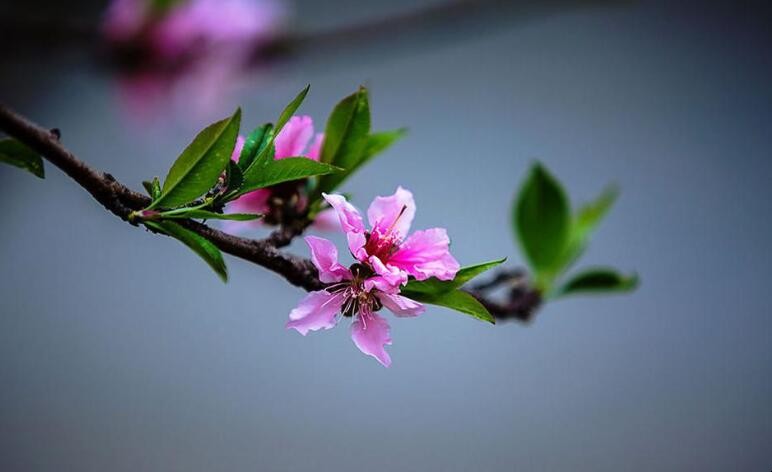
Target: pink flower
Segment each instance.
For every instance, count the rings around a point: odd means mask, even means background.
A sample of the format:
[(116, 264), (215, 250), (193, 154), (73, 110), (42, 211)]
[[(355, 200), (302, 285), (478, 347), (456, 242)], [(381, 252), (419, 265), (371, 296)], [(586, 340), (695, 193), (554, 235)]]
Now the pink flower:
[(136, 46), (145, 46), (151, 55), (168, 60), (177, 60), (188, 54), (214, 46), (224, 46), (242, 48), (254, 47), (256, 42), (268, 40), (278, 31), (285, 15), (285, 9), (281, 2), (274, 0), (190, 0), (178, 2), (167, 8), (156, 7), (148, 0), (113, 0), (107, 10), (102, 25), (103, 34), (109, 41), (126, 44), (134, 42)]
[(399, 317), (412, 317), (424, 312), (424, 306), (408, 298), (399, 295), (399, 287), (386, 284), (376, 276), (367, 264), (356, 263), (349, 268), (342, 266), (338, 261), (338, 254), (335, 245), (328, 240), (309, 235), (305, 239), (311, 251), (312, 261), (318, 270), (320, 280), (324, 283), (330, 284), (326, 289), (309, 293), (289, 315), (290, 320), (286, 326), (296, 330), (303, 335), (321, 329), (329, 329), (335, 326), (340, 319), (339, 314), (345, 317), (352, 317), (351, 334), (353, 342), (364, 354), (374, 357), (383, 365), (387, 367), (391, 365), (391, 359), (384, 346), (391, 344), (390, 329), (387, 321), (376, 313), (384, 306)]
[[(314, 133), (313, 119), (309, 116), (292, 116), (274, 140), (275, 148), (275, 159), (283, 159), (289, 157), (304, 157), (318, 161), (324, 136), (322, 133)], [(228, 213), (259, 213), (270, 215), (272, 208), (272, 198), (287, 198), (286, 192), (296, 192), (296, 184), (289, 185), (283, 184), (274, 188), (259, 189), (244, 195), (229, 204)], [(329, 229), (332, 211), (322, 211), (316, 218), (315, 225), (318, 229)], [(234, 231), (259, 225), (259, 219), (252, 222), (227, 222), (225, 230)], [(232, 156), (233, 160), (238, 161), (245, 141), (243, 137), (239, 136)], [(307, 204), (304, 195), (298, 195), (297, 209), (302, 211)]]
[(434, 228), (415, 232), (408, 237), (408, 232), (416, 211), (412, 193), (399, 186), (393, 195), (385, 197), (376, 197), (368, 209), (367, 215), (371, 229), (366, 231), (360, 212), (340, 195), (322, 195), (338, 214), (342, 230), (346, 233), (349, 248), (353, 256), (361, 262), (369, 265), (377, 275), (377, 283), (398, 286), (407, 282), (408, 276), (412, 276), (419, 280), (435, 277), (441, 280), (453, 280), (460, 266), (449, 251), (450, 241), (445, 228)]

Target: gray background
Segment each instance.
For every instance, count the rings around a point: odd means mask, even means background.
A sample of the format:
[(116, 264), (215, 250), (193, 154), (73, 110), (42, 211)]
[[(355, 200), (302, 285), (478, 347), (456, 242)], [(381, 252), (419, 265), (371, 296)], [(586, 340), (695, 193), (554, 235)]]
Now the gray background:
[[(363, 82), (371, 86), (375, 128), (410, 127), (410, 135), (345, 185), (360, 207), (399, 184), (413, 190), (419, 207), (415, 227), (446, 226), (462, 264), (509, 255), (511, 264), (522, 262), (507, 223), (511, 196), (533, 158), (541, 159), (564, 181), (575, 202), (592, 198), (609, 180), (620, 183), (624, 194), (598, 233), (582, 264), (610, 264), (642, 274), (642, 287), (630, 296), (572, 299), (549, 304), (531, 325), (490, 326), (437, 307), (415, 320), (392, 320), (392, 368), (386, 370), (354, 348), (346, 326), (304, 337), (284, 329), (287, 313), (304, 294), (272, 273), (230, 257), (231, 281), (225, 286), (186, 248), (119, 222), (51, 165), (45, 182), (7, 167), (0, 168), (0, 262), (0, 470), (224, 470), (769, 470), (772, 465), (772, 351), (769, 300), (772, 109), (769, 13), (762, 3), (723, 4), (659, 2), (607, 7), (509, 12), (490, 24), (476, 22), (381, 43), (329, 50), (273, 66), (249, 78), (248, 87), (203, 117), (193, 119), (182, 110), (143, 126), (126, 119), (112, 78), (83, 51), (58, 50), (37, 54), (6, 46), (0, 78), (0, 98), (38, 122), (63, 129), (64, 143), (83, 158), (132, 185), (164, 171), (199, 127), (242, 104), (249, 125), (268, 120), (308, 81), (313, 89), (303, 109), (321, 126), (333, 103)], [(316, 28), (409, 7), (411, 2), (306, 1), (296, 3), (299, 27)], [(84, 6), (83, 18), (94, 18), (98, 3)]]

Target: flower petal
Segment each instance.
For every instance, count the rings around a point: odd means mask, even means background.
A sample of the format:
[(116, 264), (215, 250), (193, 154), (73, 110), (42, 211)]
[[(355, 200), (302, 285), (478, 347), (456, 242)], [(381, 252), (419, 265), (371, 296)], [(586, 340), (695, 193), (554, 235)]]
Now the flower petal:
[(389, 367), (391, 363), (391, 358), (385, 349), (385, 345), (391, 345), (390, 329), (388, 324), (385, 319), (374, 313), (361, 314), (361, 313), (356, 316), (351, 328), (351, 333), (352, 339), (357, 347), (365, 354), (374, 357), (385, 367)]
[(290, 320), (286, 325), (286, 329), (294, 329), (304, 336), (310, 331), (315, 331), (321, 329), (329, 329), (335, 326), (336, 322), (335, 316), (340, 311), (344, 298), (342, 294), (332, 294), (323, 290), (311, 292), (300, 302), (296, 308), (291, 311), (289, 316)]
[(400, 186), (393, 195), (385, 197), (381, 196), (376, 197), (368, 208), (367, 215), (371, 227), (382, 235), (386, 235), (391, 230), (395, 232), (402, 240), (407, 234), (415, 214), (416, 208), (412, 193), (404, 189)]
[(317, 161), (319, 161), (321, 149), (323, 145), (324, 135), (323, 133), (318, 133), (314, 138), (306, 154), (307, 158)]
[[(271, 195), (270, 189), (259, 189), (243, 195), (227, 205), (225, 213), (259, 213), (263, 214), (269, 211), (268, 201)], [(246, 221), (223, 221), (223, 230), (229, 233), (237, 234), (243, 231), (260, 227), (262, 223), (260, 219)]]
[(314, 218), (314, 222), (310, 225), (316, 230), (328, 232), (336, 232), (340, 230), (339, 220), (336, 212), (333, 209), (329, 208), (319, 212)]
[(234, 149), (233, 150), (232, 154), (231, 159), (237, 162), (238, 162), (245, 143), (245, 139), (243, 136), (239, 135), (236, 140)]
[(409, 298), (397, 294), (379, 293), (377, 295), (383, 305), (395, 315), (401, 317), (412, 317), (421, 314), (425, 311), (425, 306)]
[(392, 265), (386, 265), (376, 256), (370, 256), (368, 261), (375, 272), (386, 280), (388, 284), (396, 288), (407, 283), (408, 275), (406, 272)]
[(460, 268), (459, 264), (449, 252), (450, 241), (444, 228), (435, 228), (426, 230), (417, 231), (401, 244), (400, 249), (390, 257), (388, 263), (405, 271), (419, 280), (424, 280), (430, 277), (435, 277), (441, 280), (452, 280)]
[(344, 196), (335, 194), (327, 194), (323, 193), (322, 196), (332, 207), (337, 212), (342, 230), (347, 233), (353, 232), (364, 233), (364, 224), (361, 216), (357, 209), (346, 200)]
[(276, 153), (274, 158), (278, 159), (301, 156), (306, 146), (314, 133), (312, 117), (308, 116), (292, 116), (276, 137), (274, 141)]
[(330, 241), (326, 239), (314, 236), (305, 236), (305, 240), (311, 251), (311, 258), (313, 263), (319, 271), (319, 278), (322, 283), (330, 283), (339, 282), (345, 279), (352, 279), (352, 273), (338, 262), (338, 251), (334, 244)]

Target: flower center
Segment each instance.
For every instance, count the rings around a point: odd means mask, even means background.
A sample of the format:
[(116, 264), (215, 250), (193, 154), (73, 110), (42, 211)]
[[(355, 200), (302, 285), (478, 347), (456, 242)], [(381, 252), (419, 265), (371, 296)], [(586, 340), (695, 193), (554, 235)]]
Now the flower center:
[(363, 281), (373, 275), (373, 270), (364, 264), (356, 263), (349, 268), (354, 276), (352, 280), (342, 282), (331, 286), (326, 289), (331, 293), (343, 294), (344, 300), (341, 310), (342, 315), (346, 317), (350, 317), (358, 313), (364, 315), (368, 315), (374, 313), (382, 308), (382, 304), (376, 295), (372, 292), (365, 290)]

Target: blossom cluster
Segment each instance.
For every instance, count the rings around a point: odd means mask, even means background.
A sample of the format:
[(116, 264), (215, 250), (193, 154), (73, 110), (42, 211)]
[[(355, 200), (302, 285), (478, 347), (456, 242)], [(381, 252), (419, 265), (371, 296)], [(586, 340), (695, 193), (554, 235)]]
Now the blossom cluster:
[(304, 238), (310, 249), (312, 261), (318, 270), (320, 280), (328, 285), (325, 289), (309, 293), (290, 314), (287, 327), (305, 335), (310, 331), (333, 328), (343, 317), (352, 318), (351, 335), (356, 346), (365, 354), (373, 357), (386, 367), (392, 363), (385, 346), (391, 344), (389, 323), (377, 313), (383, 306), (398, 317), (414, 317), (424, 312), (425, 306), (400, 294), (400, 289), (409, 279), (424, 280), (434, 277), (440, 280), (452, 280), (459, 269), (459, 264), (449, 252), (450, 241), (444, 228), (434, 228), (408, 234), (416, 209), (412, 193), (399, 186), (393, 195), (376, 197), (368, 208), (367, 217), (370, 227), (366, 228), (360, 212), (341, 195), (323, 194), (324, 198), (336, 213), (346, 238), (349, 252), (356, 261), (347, 268), (339, 262), (337, 248), (330, 240), (314, 236)]

